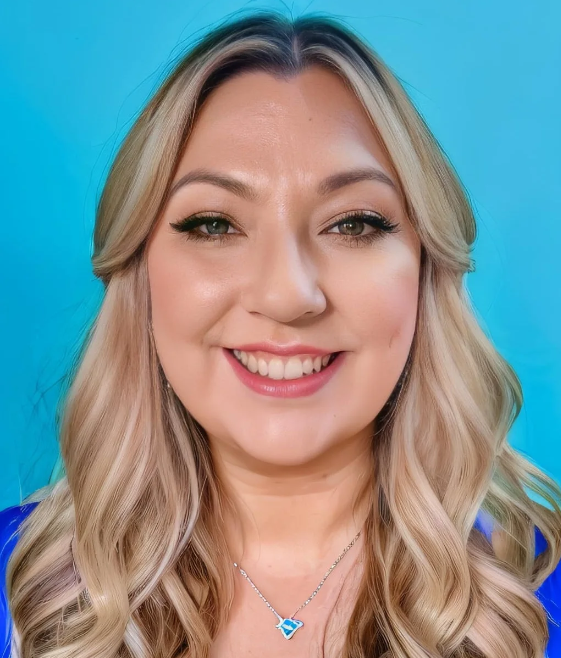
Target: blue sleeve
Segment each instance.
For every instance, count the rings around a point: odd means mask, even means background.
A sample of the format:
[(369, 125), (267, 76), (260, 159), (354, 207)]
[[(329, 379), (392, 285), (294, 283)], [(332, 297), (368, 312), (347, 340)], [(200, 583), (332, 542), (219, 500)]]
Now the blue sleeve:
[[(553, 571), (536, 591), (537, 596), (547, 612), (549, 633), (549, 640), (546, 649), (545, 658), (561, 658), (561, 562), (559, 562)], [(546, 541), (541, 532), (536, 527), (536, 555), (540, 554), (547, 546)]]
[[(536, 595), (546, 610), (548, 621), (549, 637), (544, 658), (561, 658), (561, 563), (560, 561), (553, 571), (536, 591)], [(484, 534), (490, 543), (493, 526), (493, 518), (484, 511), (480, 509), (474, 526)], [(535, 556), (541, 554), (548, 545), (540, 530), (536, 526), (535, 531)]]
[(0, 511), (0, 633), (0, 658), (9, 658), (11, 647), (11, 628), (12, 624), (7, 601), (6, 574), (8, 561), (17, 542), (19, 526), (38, 504), (37, 502), (19, 506), (13, 506)]

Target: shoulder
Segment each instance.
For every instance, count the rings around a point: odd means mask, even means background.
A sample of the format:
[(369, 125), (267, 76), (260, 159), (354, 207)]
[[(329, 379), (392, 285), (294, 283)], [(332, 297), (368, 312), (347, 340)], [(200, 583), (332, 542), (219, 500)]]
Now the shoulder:
[(28, 504), (13, 506), (0, 511), (0, 658), (8, 658), (10, 652), (11, 630), (11, 620), (8, 606), (6, 588), (6, 572), (9, 559), (17, 542), (19, 528), (24, 519), (31, 513), (38, 503), (28, 503)]
[[(544, 658), (561, 658), (561, 562), (559, 562), (553, 571), (536, 591), (536, 595), (545, 609), (548, 617), (549, 638)], [(493, 521), (492, 517), (480, 509), (474, 526), (482, 532), (490, 543), (493, 527)], [(547, 546), (547, 542), (539, 529), (535, 526), (535, 556), (541, 554)]]

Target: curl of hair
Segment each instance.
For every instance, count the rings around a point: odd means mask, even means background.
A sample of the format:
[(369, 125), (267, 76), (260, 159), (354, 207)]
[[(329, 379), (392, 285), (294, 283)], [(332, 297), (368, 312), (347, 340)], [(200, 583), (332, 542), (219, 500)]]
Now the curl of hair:
[[(232, 603), (233, 570), (221, 529), (228, 502), (214, 473), (204, 431), (166, 385), (152, 336), (145, 252), (151, 231), (164, 207), (176, 168), (201, 105), (221, 82), (245, 71), (258, 70), (287, 79), (315, 64), (336, 73), (361, 102), (394, 167), (410, 219), (422, 242), (422, 261), (417, 326), (410, 357), (400, 381), (378, 417), (372, 444), (376, 465), (371, 484), (371, 511), (365, 529), (365, 568), (341, 658), (391, 657), (398, 658), (542, 658), (547, 638), (547, 616), (534, 592), (561, 558), (561, 492), (556, 483), (508, 445), (507, 435), (523, 404), (518, 377), (481, 330), (462, 283), (464, 274), (474, 269), (469, 253), (476, 236), (475, 220), (466, 193), (447, 158), (397, 78), (373, 50), (348, 27), (330, 16), (310, 15), (291, 20), (275, 12), (263, 11), (223, 22), (183, 55), (143, 109), (116, 155), (97, 208), (92, 269), (105, 285), (105, 296), (77, 358), (63, 403), (59, 433), (65, 472), (59, 481), (27, 499), (41, 501), (25, 522), (8, 566), (8, 596), (13, 623), (13, 655), (20, 658), (205, 657)], [(492, 547), (473, 525), (480, 507), (495, 519)], [(548, 547), (535, 559), (534, 526), (539, 527)], [(550, 503), (552, 511), (529, 498), (524, 485)]]

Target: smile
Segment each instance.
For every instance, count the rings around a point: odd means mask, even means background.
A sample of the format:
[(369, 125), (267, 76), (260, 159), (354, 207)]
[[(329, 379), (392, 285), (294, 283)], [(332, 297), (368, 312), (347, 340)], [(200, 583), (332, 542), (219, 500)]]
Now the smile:
[[(256, 357), (250, 353), (246, 353), (226, 348), (222, 348), (224, 354), (237, 377), (245, 386), (253, 391), (262, 395), (283, 398), (294, 398), (312, 395), (320, 390), (331, 380), (340, 369), (346, 360), (347, 352), (338, 352), (320, 357), (310, 358), (290, 357), (286, 362), (276, 356), (269, 361)], [(248, 359), (246, 365), (242, 361), (244, 353)], [(254, 368), (255, 372), (251, 372), (250, 368)], [(310, 362), (312, 367), (310, 372)], [(238, 357), (235, 352), (239, 353)]]
[(275, 380), (291, 380), (303, 378), (321, 371), (329, 366), (337, 356), (339, 352), (317, 357), (304, 355), (287, 358), (273, 357), (269, 355), (263, 357), (256, 354), (234, 349), (233, 354), (237, 359), (249, 372)]

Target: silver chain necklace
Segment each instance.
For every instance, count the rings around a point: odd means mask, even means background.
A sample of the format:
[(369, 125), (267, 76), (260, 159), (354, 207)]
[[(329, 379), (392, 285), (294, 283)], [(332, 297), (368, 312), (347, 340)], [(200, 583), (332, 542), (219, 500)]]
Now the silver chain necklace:
[(310, 603), (317, 594), (325, 582), (328, 577), (337, 565), (359, 538), (361, 532), (360, 530), (349, 544), (334, 562), (325, 574), (318, 586), (306, 601), (301, 605), (297, 609), (290, 617), (284, 618), (280, 615), (276, 611), (259, 590), (246, 573), (236, 562), (233, 563), (239, 570), (241, 574), (250, 584), (267, 606), (274, 614), (278, 618), (279, 622), (276, 626), (287, 640), (291, 638), (298, 629), (304, 625), (302, 621), (293, 618), (303, 608)]

